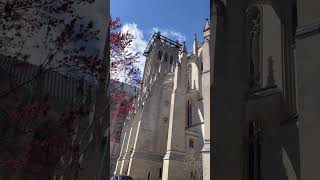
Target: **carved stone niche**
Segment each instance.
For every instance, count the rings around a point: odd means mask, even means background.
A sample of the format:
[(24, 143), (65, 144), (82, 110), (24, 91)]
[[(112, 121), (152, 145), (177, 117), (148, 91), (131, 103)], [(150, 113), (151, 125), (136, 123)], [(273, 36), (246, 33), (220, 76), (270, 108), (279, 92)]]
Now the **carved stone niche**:
[(166, 106), (170, 105), (169, 99), (168, 101), (167, 99), (164, 103), (165, 107)]
[(225, 13), (225, 2), (224, 2), (220, 0), (214, 0), (213, 11), (214, 15), (219, 17), (223, 17)]
[(275, 81), (274, 74), (274, 70), (273, 65), (274, 67), (274, 61), (275, 61), (273, 56), (269, 56), (268, 61), (268, 76), (267, 85), (268, 87), (272, 87), (276, 86)]
[(262, 83), (261, 80), (261, 68), (262, 70), (261, 63), (261, 58), (262, 50), (261, 43), (262, 39), (261, 35), (262, 17), (262, 11), (260, 7), (258, 6), (252, 6), (247, 9), (246, 20), (247, 43), (247, 56), (249, 61), (250, 79), (249, 86), (250, 90), (255, 90), (261, 88)]

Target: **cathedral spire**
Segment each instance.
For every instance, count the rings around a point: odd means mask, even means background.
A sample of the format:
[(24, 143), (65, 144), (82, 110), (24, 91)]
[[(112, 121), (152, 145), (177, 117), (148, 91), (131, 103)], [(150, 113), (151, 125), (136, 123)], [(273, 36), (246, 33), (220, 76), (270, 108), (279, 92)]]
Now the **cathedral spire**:
[(183, 42), (183, 46), (180, 48), (182, 48), (179, 54), (179, 61), (181, 62), (182, 59), (186, 58), (188, 54), (185, 42)]
[(193, 54), (196, 55), (198, 54), (198, 43), (196, 34), (194, 34), (193, 47)]
[(208, 30), (210, 27), (209, 19), (207, 17), (206, 19), (205, 26), (204, 27), (204, 31)]
[(185, 41), (183, 42), (182, 53), (187, 53), (187, 51)]
[(156, 34), (156, 38), (159, 39), (160, 39), (160, 36), (161, 34), (159, 30)]
[(210, 19), (206, 18), (205, 27), (204, 25), (203, 34), (205, 40), (207, 37), (209, 37), (210, 33), (210, 25), (209, 20)]

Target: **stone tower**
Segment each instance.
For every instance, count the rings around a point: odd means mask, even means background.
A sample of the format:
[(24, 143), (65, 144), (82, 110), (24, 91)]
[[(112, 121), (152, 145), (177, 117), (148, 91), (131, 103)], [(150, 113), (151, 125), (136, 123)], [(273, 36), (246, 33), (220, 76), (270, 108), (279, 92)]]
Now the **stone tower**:
[[(194, 37), (193, 50), (190, 54), (187, 51), (185, 43), (182, 45), (167, 38), (158, 33), (154, 34), (144, 54), (147, 58), (144, 71), (143, 82), (139, 97), (134, 104), (135, 110), (131, 113), (125, 123), (125, 127), (122, 133), (121, 150), (114, 174), (127, 174), (136, 179), (145, 179), (182, 180), (190, 178), (202, 179), (204, 176), (209, 180), (210, 176), (208, 172), (203, 176), (203, 172), (202, 168), (208, 168), (210, 156), (208, 146), (210, 147), (209, 129), (210, 109), (210, 94), (209, 90), (210, 82), (210, 71), (209, 38), (210, 33), (208, 20), (205, 25), (203, 42), (199, 43), (196, 36)], [(203, 167), (203, 162), (207, 163)], [(207, 146), (203, 147), (206, 142)]]
[(128, 174), (136, 179), (145, 179), (149, 177), (151, 179), (159, 178), (162, 174), (162, 162), (166, 151), (170, 106), (170, 95), (172, 92), (173, 84), (172, 79), (174, 75), (174, 71), (178, 57), (179, 50), (181, 45), (160, 35), (160, 33), (155, 33), (144, 55), (147, 55), (143, 78), (143, 84), (140, 95), (134, 105), (135, 110), (126, 122), (125, 129), (123, 135), (121, 152), (116, 169), (115, 174)]

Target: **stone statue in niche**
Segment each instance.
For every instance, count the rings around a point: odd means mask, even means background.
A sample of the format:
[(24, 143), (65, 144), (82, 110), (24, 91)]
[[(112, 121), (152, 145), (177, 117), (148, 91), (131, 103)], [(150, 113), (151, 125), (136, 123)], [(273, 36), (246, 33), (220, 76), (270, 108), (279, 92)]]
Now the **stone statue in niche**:
[(274, 59), (271, 55), (268, 59), (268, 74), (267, 85), (268, 87), (272, 87), (276, 85), (275, 83), (274, 74), (273, 66), (274, 62)]
[(214, 0), (213, 12), (215, 16), (220, 16), (218, 17), (224, 16), (225, 10), (225, 4), (220, 0)]
[(249, 48), (248, 46), (249, 51), (250, 71), (250, 89), (256, 89), (260, 88), (261, 84), (261, 76), (260, 69), (261, 63), (260, 59), (261, 53), (260, 54), (261, 49), (260, 45), (261, 41), (261, 12), (259, 8), (257, 7), (251, 7), (247, 12), (247, 28), (248, 42)]

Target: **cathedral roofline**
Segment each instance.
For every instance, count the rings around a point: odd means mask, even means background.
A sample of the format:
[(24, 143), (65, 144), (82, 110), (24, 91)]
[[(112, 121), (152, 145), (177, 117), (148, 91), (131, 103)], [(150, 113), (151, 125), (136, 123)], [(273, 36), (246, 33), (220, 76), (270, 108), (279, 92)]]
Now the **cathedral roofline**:
[(181, 51), (181, 48), (184, 46), (178, 42), (172, 40), (160, 34), (160, 32), (157, 32), (153, 34), (150, 41), (149, 42), (146, 49), (143, 54), (145, 56), (149, 56), (147, 55), (151, 52), (152, 48), (151, 47), (153, 43), (154, 43), (156, 39), (158, 39), (163, 43), (173, 47), (178, 47)]

